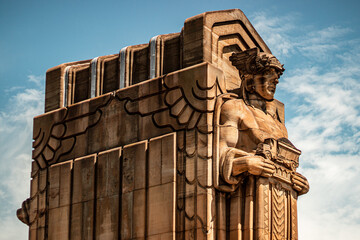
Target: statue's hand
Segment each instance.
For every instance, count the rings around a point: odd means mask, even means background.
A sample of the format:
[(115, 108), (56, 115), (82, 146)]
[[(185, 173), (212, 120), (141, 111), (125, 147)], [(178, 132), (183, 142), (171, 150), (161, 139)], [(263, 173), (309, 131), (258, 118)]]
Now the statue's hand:
[(299, 195), (306, 194), (309, 190), (309, 184), (306, 178), (302, 175), (300, 173), (294, 172), (293, 174), (292, 172), (291, 180), (293, 184), (294, 189), (297, 191), (298, 191)]
[(260, 156), (252, 156), (247, 159), (248, 171), (249, 173), (253, 175), (257, 175), (266, 177), (270, 177), (274, 173), (275, 169), (273, 162)]
[(236, 158), (233, 161), (233, 175), (235, 176), (243, 172), (248, 172), (253, 175), (263, 176), (266, 177), (270, 177), (274, 173), (275, 169), (273, 162), (260, 156), (254, 155), (256, 156), (248, 156)]

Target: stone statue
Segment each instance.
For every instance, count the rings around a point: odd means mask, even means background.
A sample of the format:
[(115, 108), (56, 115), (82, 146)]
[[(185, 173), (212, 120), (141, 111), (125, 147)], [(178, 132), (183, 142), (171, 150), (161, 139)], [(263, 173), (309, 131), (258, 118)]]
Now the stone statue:
[[(295, 170), (299, 166), (298, 159), (301, 153), (287, 138), (288, 136), (283, 117), (280, 115), (279, 104), (274, 98), (276, 87), (284, 70), (283, 66), (272, 54), (260, 52), (258, 48), (254, 48), (238, 53), (233, 53), (229, 60), (238, 70), (242, 81), (240, 88), (218, 97), (215, 118), (215, 142), (214, 149), (218, 164), (218, 175), (218, 189), (231, 195), (240, 197), (238, 202), (227, 205), (231, 212), (240, 209), (241, 215), (235, 220), (230, 220), (230, 226), (242, 225), (244, 239), (251, 239), (253, 235), (258, 239), (297, 239), (297, 225), (296, 204), (297, 196), (308, 192), (309, 186), (307, 179)], [(234, 235), (235, 239), (239, 235)]]
[[(222, 106), (220, 116), (220, 157), (222, 177), (228, 184), (238, 184), (241, 174), (247, 172), (252, 175), (267, 177), (271, 176), (275, 172), (274, 162), (267, 156), (261, 154), (260, 149), (262, 144), (268, 139), (277, 140), (294, 147), (288, 139), (286, 127), (281, 121), (275, 107), (272, 103), (277, 85), (280, 77), (285, 69), (273, 55), (261, 52), (256, 48), (241, 53), (233, 54), (231, 58), (232, 63), (239, 69), (240, 76), (243, 80), (238, 94), (239, 98), (226, 101)], [(309, 185), (305, 177), (297, 172), (292, 178), (295, 185), (300, 194), (305, 194), (309, 189)]]

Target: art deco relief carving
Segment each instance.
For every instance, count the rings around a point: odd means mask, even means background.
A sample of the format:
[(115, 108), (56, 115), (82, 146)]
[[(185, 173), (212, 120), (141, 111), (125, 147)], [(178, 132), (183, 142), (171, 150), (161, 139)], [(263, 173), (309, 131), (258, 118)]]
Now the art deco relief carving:
[[(148, 84), (145, 83), (134, 90), (145, 88), (144, 92), (134, 94), (134, 91), (118, 91), (114, 93), (110, 93), (92, 102), (85, 107), (75, 105), (69, 108), (63, 108), (52, 115), (43, 117), (41, 126), (36, 125), (34, 130), (33, 157), (38, 163), (41, 169), (54, 163), (59, 162), (59, 158), (71, 152), (80, 136), (88, 133), (90, 129), (93, 131), (101, 131), (101, 126), (96, 126), (103, 121), (103, 115), (105, 115), (111, 110), (110, 104), (118, 107), (118, 119), (113, 120), (119, 123), (112, 122), (113, 127), (123, 122), (127, 115), (136, 115), (142, 118), (149, 118), (152, 123), (152, 128), (169, 128), (173, 131), (198, 129), (201, 133), (208, 133), (212, 132), (211, 125), (207, 125), (206, 114), (212, 114), (214, 111), (216, 96), (225, 91), (224, 86), (223, 79), (213, 78), (208, 83), (200, 74), (199, 79), (189, 79), (186, 81), (177, 81), (178, 76), (166, 75)], [(203, 64), (199, 67), (206, 71), (207, 66)], [(124, 111), (124, 115), (120, 114)]]
[(56, 163), (60, 157), (72, 151), (75, 144), (77, 136), (85, 134), (89, 129), (97, 125), (102, 116), (101, 108), (107, 105), (112, 99), (108, 96), (102, 99), (104, 101), (97, 101), (93, 104), (92, 109), (80, 109), (80, 110), (72, 108), (73, 109), (63, 108), (52, 115), (44, 117), (43, 122), (39, 127), (35, 126), (34, 130), (33, 145), (33, 158), (38, 164), (39, 168), (44, 168), (49, 165)]

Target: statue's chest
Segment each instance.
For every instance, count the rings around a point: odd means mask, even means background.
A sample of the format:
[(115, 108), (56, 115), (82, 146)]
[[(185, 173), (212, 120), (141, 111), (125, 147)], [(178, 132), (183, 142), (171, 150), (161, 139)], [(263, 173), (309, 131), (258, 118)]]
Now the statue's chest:
[(278, 139), (283, 137), (287, 137), (287, 131), (284, 125), (275, 119), (269, 114), (267, 114), (261, 110), (252, 108), (247, 108), (251, 114), (247, 114), (247, 117), (243, 119), (240, 128), (242, 130), (248, 130), (252, 133), (253, 137), (257, 138), (261, 141), (267, 138), (271, 138)]

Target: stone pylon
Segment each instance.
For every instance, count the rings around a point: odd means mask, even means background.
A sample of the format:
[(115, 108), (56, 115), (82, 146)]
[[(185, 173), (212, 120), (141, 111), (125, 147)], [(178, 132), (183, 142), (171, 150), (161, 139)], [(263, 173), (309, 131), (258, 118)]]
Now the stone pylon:
[[(29, 225), (29, 239), (242, 239), (297, 239), (297, 197), (308, 190), (307, 180), (296, 172), (300, 152), (287, 139), (284, 117), (284, 104), (274, 99), (265, 99), (262, 90), (273, 94), (281, 71), (274, 64), (271, 52), (241, 10), (235, 9), (204, 13), (187, 19), (181, 32), (155, 36), (146, 44), (124, 47), (116, 54), (75, 62), (61, 64), (48, 70), (46, 76), (45, 113), (34, 118), (32, 167), (31, 174), (31, 193), (17, 213), (20, 220)], [(262, 64), (264, 68), (259, 68), (257, 64)]]

